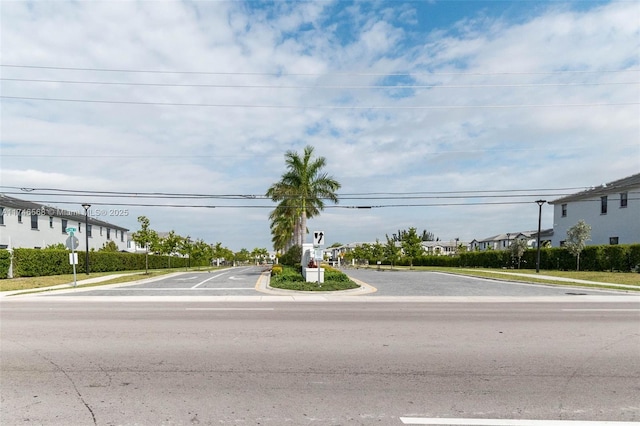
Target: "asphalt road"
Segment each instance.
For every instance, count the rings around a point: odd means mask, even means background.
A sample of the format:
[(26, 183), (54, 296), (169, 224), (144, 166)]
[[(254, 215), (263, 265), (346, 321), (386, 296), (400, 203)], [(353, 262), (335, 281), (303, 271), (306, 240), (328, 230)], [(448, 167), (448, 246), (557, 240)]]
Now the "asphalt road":
[[(556, 286), (521, 283), (422, 271), (382, 271), (359, 269), (348, 269), (344, 272), (354, 278), (373, 286), (376, 291), (359, 297), (460, 297), (567, 297), (579, 295), (599, 295), (608, 294), (622, 295), (634, 293), (609, 290), (603, 290), (564, 286)], [(240, 296), (264, 296), (265, 292), (260, 292), (257, 284), (265, 268), (250, 266), (233, 268), (209, 272), (192, 271), (154, 279), (140, 283), (130, 283), (111, 286), (76, 289), (40, 295), (44, 297), (78, 296), (131, 297), (197, 297)]]
[(239, 303), (167, 302), (111, 302), (106, 298), (70, 300), (52, 297), (0, 300), (1, 374), (1, 425), (287, 425), (401, 425), (435, 417), (466, 419), (515, 419), (617, 421), (640, 421), (640, 305), (635, 297), (626, 302), (575, 302), (570, 298), (559, 298), (557, 302), (447, 303), (442, 302), (396, 303), (359, 301), (310, 303), (280, 302)]

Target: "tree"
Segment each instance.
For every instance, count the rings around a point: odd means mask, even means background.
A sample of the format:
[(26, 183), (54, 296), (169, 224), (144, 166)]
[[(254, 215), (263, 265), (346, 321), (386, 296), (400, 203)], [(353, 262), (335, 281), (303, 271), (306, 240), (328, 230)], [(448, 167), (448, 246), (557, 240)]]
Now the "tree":
[(509, 248), (512, 258), (517, 258), (518, 262), (518, 269), (520, 269), (521, 263), (521, 259), (525, 251), (527, 250), (528, 246), (526, 239), (522, 238), (517, 238), (511, 242)]
[(201, 239), (197, 239), (192, 245), (190, 253), (190, 258), (193, 259), (194, 264), (198, 266), (205, 265), (210, 266), (212, 262), (213, 256), (213, 251), (210, 245), (205, 242)]
[(113, 241), (107, 241), (109, 242), (105, 242), (101, 248), (100, 247), (99, 251), (108, 252), (118, 252), (119, 250), (116, 243)]
[(255, 262), (257, 264), (262, 263), (259, 261), (265, 261), (265, 260), (269, 255), (268, 250), (265, 248), (254, 248), (251, 252), (251, 257)]
[[(324, 200), (328, 200), (334, 203), (338, 202), (337, 190), (341, 187), (340, 183), (323, 171), (327, 160), (323, 157), (313, 158), (314, 147), (306, 146), (302, 156), (291, 150), (286, 152), (285, 159), (287, 170), (282, 176), (280, 181), (272, 185), (265, 194), (279, 204), (270, 216), (272, 223), (271, 229), (273, 233), (277, 231), (285, 236), (273, 236), (280, 244), (282, 239), (292, 235), (294, 244), (302, 246), (304, 242), (307, 231), (306, 223), (307, 219), (317, 216), (324, 208)], [(283, 216), (287, 217), (287, 220), (280, 220), (276, 227), (273, 223)]]
[(387, 242), (384, 248), (385, 259), (389, 261), (392, 269), (395, 263), (398, 259), (400, 257), (401, 251), (400, 247), (397, 246), (395, 240), (387, 235), (385, 235)]
[(185, 270), (186, 269), (190, 267), (191, 259), (192, 242), (190, 236), (186, 236), (188, 237), (181, 237), (177, 247), (178, 252), (183, 256), (186, 256), (188, 260), (187, 263)]
[(577, 271), (579, 271), (580, 265), (580, 255), (585, 246), (585, 242), (591, 240), (591, 226), (585, 223), (584, 220), (581, 220), (575, 225), (567, 230), (567, 239), (565, 242), (564, 246), (570, 253), (576, 257), (577, 263)]
[(404, 252), (404, 256), (408, 258), (410, 262), (410, 269), (414, 268), (413, 267), (413, 260), (423, 253), (422, 239), (418, 235), (415, 227), (411, 227), (404, 235), (401, 244), (402, 248)]
[(433, 233), (432, 232), (428, 232), (425, 228), (425, 230), (423, 230), (421, 238), (422, 241), (434, 241), (435, 239), (435, 237)]
[(236, 252), (234, 256), (234, 260), (240, 263), (244, 263), (248, 261), (251, 257), (250, 253), (246, 248), (242, 248), (240, 251)]
[(172, 230), (164, 237), (160, 239), (159, 249), (160, 253), (168, 256), (168, 265), (170, 268), (171, 255), (177, 252), (180, 243), (183, 238), (178, 235)]
[(140, 230), (133, 233), (132, 236), (133, 241), (140, 247), (145, 248), (145, 274), (148, 274), (148, 257), (150, 245), (158, 240), (157, 232), (150, 228), (150, 223), (149, 219), (145, 216), (139, 216), (137, 219), (140, 225)]

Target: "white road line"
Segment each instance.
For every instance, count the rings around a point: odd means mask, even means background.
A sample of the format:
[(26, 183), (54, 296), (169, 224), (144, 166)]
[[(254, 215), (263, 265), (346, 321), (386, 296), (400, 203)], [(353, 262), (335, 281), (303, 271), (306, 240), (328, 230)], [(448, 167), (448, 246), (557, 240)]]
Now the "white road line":
[(468, 426), (571, 426), (575, 425), (584, 426), (640, 426), (640, 422), (610, 421), (555, 420), (493, 419), (452, 418), (421, 418), (401, 417), (400, 419), (404, 424), (411, 425), (445, 425)]
[(273, 308), (187, 308), (184, 310), (191, 311), (272, 311), (275, 309)]
[(192, 276), (194, 277), (182, 278), (178, 278), (175, 280), (180, 281), (184, 281), (196, 279), (199, 277), (195, 276)]
[(196, 288), (205, 283), (211, 280), (219, 277), (223, 275), (224, 275), (230, 271), (228, 271), (211, 277), (199, 283), (192, 287), (191, 287), (192, 289)]
[(255, 288), (233, 288), (229, 287), (221, 288), (189, 288), (179, 287), (177, 288), (118, 288), (104, 289), (102, 290), (115, 291), (162, 291), (166, 290), (171, 291), (188, 291), (192, 290), (207, 291), (233, 290), (248, 290), (255, 291)]
[(600, 308), (579, 308), (571, 309), (573, 308), (568, 308), (566, 309), (562, 309), (562, 311), (569, 312), (640, 312), (640, 309), (616, 309), (610, 308), (612, 309)]

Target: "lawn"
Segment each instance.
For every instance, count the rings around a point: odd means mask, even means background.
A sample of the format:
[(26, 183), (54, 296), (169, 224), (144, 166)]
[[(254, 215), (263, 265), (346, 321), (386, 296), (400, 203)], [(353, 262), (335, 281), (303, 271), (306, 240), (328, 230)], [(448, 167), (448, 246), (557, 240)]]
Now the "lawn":
[[(185, 268), (170, 268), (172, 269), (149, 270), (148, 275), (143, 271), (127, 271), (109, 272), (91, 273), (88, 275), (84, 273), (78, 273), (76, 277), (77, 281), (93, 278), (110, 276), (113, 275), (113, 279), (110, 279), (96, 283), (83, 285), (83, 287), (90, 286), (96, 286), (134, 281), (150, 278), (176, 272), (184, 272)], [(0, 291), (7, 291), (37, 289), (60, 285), (73, 283), (73, 274), (60, 275), (35, 277), (24, 277), (0, 280)]]

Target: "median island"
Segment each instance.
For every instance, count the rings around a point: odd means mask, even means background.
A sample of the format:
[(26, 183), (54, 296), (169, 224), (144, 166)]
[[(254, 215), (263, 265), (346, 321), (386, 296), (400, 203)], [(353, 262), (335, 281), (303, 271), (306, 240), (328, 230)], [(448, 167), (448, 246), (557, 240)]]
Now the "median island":
[(301, 267), (296, 267), (284, 265), (274, 265), (271, 270), (270, 287), (286, 290), (305, 291), (338, 291), (359, 288), (360, 286), (349, 279), (347, 275), (336, 269), (326, 265), (322, 265), (324, 272), (324, 282), (320, 283), (306, 281), (301, 272)]

